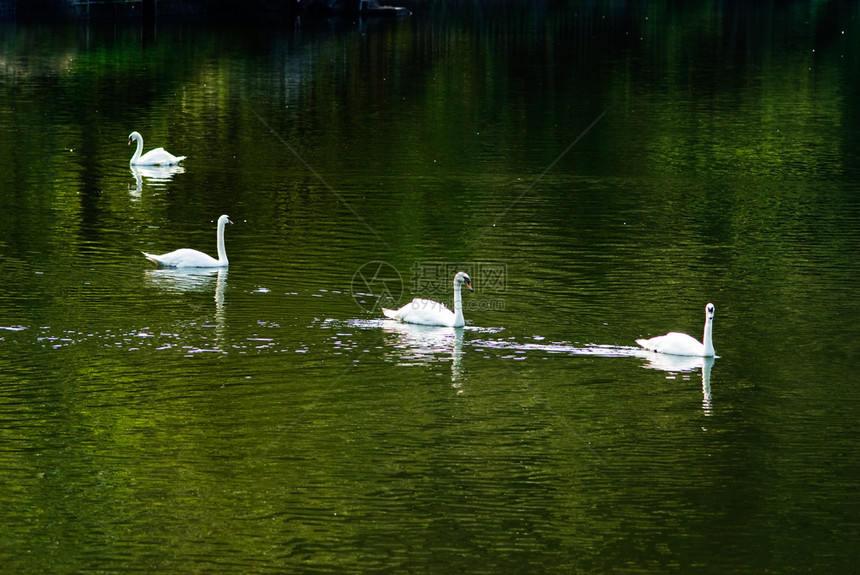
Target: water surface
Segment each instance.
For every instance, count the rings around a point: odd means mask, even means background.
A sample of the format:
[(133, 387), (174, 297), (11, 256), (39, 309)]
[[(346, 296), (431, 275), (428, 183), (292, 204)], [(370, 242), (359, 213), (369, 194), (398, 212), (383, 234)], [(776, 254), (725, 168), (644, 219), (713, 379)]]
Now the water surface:
[[(849, 572), (858, 559), (856, 318), (860, 215), (857, 162), (858, 10), (836, 3), (797, 3), (767, 8), (646, 6), (469, 10), (452, 4), (424, 6), (406, 21), (307, 20), (286, 26), (231, 26), (202, 22), (29, 24), (8, 22), (0, 26), (0, 369), (1, 564), (11, 572), (371, 572), (460, 573), (633, 572)], [(406, 327), (384, 319), (379, 309), (421, 295), (451, 302), (450, 278), (458, 268), (470, 271), (477, 291), (465, 297), (466, 329)], [(708, 301), (716, 303), (715, 360), (672, 361), (638, 351), (634, 340), (676, 330), (700, 336)], [(215, 253), (215, 219), (229, 213), (227, 271), (156, 270), (139, 252), (191, 247)], [(142, 132), (146, 149), (159, 146), (188, 158), (178, 170), (130, 170), (130, 131)]]

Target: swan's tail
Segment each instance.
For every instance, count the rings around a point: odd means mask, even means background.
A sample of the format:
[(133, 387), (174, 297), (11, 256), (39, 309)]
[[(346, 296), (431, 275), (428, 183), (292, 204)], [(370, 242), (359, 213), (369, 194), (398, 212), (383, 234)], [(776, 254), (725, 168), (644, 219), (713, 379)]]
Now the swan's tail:
[(180, 156), (176, 158), (176, 163), (178, 163), (184, 160), (188, 156)]
[(393, 319), (399, 319), (399, 317), (397, 311), (398, 310), (394, 310), (386, 308), (382, 308), (383, 314), (387, 317)]
[(642, 347), (649, 350), (653, 350), (654, 348), (649, 339), (643, 339), (637, 339), (636, 342), (638, 344)]
[(158, 265), (162, 264), (161, 263), (157, 258), (158, 257), (154, 255), (146, 252), (140, 252), (150, 261)]

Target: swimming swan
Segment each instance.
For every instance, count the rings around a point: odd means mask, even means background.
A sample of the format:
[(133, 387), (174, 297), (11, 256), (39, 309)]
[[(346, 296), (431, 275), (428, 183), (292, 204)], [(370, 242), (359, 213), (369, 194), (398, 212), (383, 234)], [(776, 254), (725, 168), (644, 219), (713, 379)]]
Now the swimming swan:
[(671, 332), (662, 336), (658, 336), (648, 339), (637, 339), (636, 342), (645, 349), (660, 353), (685, 356), (708, 357), (715, 357), (715, 352), (712, 339), (712, 331), (715, 308), (714, 304), (708, 303), (705, 308), (706, 314), (706, 319), (704, 327), (703, 342), (700, 342), (691, 336), (683, 333)]
[(132, 141), (136, 141), (137, 147), (135, 152), (130, 161), (131, 165), (173, 165), (178, 163), (186, 158), (186, 156), (175, 156), (166, 151), (161, 147), (151, 150), (142, 156), (141, 154), (143, 147), (143, 138), (136, 130), (129, 135), (128, 144), (132, 144)]
[(229, 266), (225, 250), (224, 237), (225, 225), (233, 223), (227, 215), (221, 215), (217, 222), (217, 244), (218, 256), (217, 260), (206, 254), (196, 250), (184, 248), (160, 255), (143, 252), (144, 256), (151, 261), (164, 267), (178, 268), (183, 267), (208, 268)]
[(383, 312), (386, 317), (404, 322), (425, 325), (456, 327), (463, 327), (465, 323), (462, 308), (461, 286), (465, 285), (472, 292), (471, 278), (466, 273), (461, 271), (456, 274), (453, 281), (454, 295), (454, 308), (453, 312), (444, 305), (435, 301), (421, 298), (417, 298), (397, 310), (383, 308)]

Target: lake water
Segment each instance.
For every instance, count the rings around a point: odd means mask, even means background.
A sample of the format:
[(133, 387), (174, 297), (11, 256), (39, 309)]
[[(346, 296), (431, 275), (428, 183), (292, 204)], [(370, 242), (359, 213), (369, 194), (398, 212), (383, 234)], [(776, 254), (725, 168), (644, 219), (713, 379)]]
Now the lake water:
[[(418, 4), (411, 19), (273, 22), (266, 26), (182, 21), (0, 24), (0, 571), (12, 573), (609, 573), (849, 573), (860, 559), (860, 396), (857, 376), (860, 260), (860, 8), (845, 2), (787, 2), (758, 8), (739, 3), (556, 6), (540, 2), (525, 8), (466, 7), (453, 3)], [(382, 318), (381, 309), (422, 295), (451, 303), (451, 278), (458, 269), (470, 271), (476, 292), (465, 296), (466, 329), (408, 327)], [(675, 330), (701, 337), (706, 302), (714, 302), (716, 360), (675, 361), (639, 352), (634, 340)], [(156, 269), (139, 252), (191, 247), (215, 254), (215, 219), (228, 213), (228, 270), (183, 272)], [(176, 171), (129, 170), (128, 133), (141, 131), (147, 149), (159, 146), (188, 157)]]

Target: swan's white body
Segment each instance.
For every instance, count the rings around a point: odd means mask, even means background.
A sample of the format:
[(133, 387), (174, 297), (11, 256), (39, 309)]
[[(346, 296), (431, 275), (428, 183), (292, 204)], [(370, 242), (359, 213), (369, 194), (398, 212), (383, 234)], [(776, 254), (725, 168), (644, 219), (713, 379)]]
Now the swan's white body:
[(646, 339), (636, 339), (637, 343), (644, 348), (653, 352), (684, 356), (709, 357), (715, 357), (712, 334), (715, 306), (710, 302), (706, 306), (706, 318), (702, 342), (687, 334), (676, 332), (671, 332), (665, 335)]
[(131, 144), (134, 140), (137, 146), (135, 152), (130, 161), (131, 165), (174, 165), (185, 159), (187, 156), (175, 156), (160, 147), (149, 151), (145, 154), (141, 155), (143, 148), (143, 140), (141, 135), (136, 130), (129, 135), (128, 143)]
[(211, 268), (228, 266), (228, 260), (226, 255), (224, 239), (225, 224), (232, 223), (227, 215), (221, 215), (217, 223), (217, 240), (218, 260), (204, 253), (193, 249), (184, 248), (160, 255), (143, 252), (144, 256), (151, 261), (164, 267), (177, 268), (183, 267), (194, 268)]
[(436, 326), (461, 327), (465, 325), (462, 307), (461, 285), (465, 285), (472, 292), (471, 278), (464, 272), (458, 272), (455, 276), (453, 281), (454, 295), (454, 312), (441, 303), (429, 299), (418, 298), (396, 310), (383, 308), (383, 312), (386, 317), (408, 323)]

